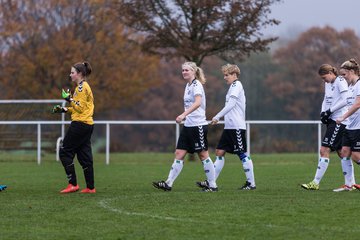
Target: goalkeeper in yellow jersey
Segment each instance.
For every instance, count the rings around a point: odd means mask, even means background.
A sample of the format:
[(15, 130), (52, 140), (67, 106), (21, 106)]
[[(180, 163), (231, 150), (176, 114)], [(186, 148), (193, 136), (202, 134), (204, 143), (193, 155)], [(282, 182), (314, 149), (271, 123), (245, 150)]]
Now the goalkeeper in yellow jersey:
[(71, 113), (71, 124), (66, 134), (60, 149), (60, 159), (67, 175), (68, 186), (60, 192), (63, 193), (70, 193), (78, 191), (79, 187), (76, 176), (74, 164), (74, 157), (77, 155), (78, 160), (83, 169), (86, 183), (87, 186), (80, 193), (95, 193), (94, 179), (93, 160), (91, 142), (91, 138), (93, 131), (94, 121), (93, 123), (94, 101), (92, 91), (87, 81), (87, 77), (91, 74), (92, 68), (88, 62), (81, 62), (75, 64), (71, 67), (71, 71), (70, 75), (71, 81), (76, 83), (77, 85), (73, 94), (68, 91), (62, 90), (62, 97), (69, 103), (69, 107), (63, 107), (59, 105), (53, 107), (53, 113)]

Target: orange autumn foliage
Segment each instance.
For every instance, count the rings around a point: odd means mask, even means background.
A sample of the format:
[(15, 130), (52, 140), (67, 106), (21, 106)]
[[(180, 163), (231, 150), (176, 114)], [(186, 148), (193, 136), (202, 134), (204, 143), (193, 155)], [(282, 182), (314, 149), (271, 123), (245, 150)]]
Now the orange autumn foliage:
[(93, 68), (93, 72), (89, 79), (95, 98), (95, 104), (98, 111), (129, 106), (141, 98), (143, 93), (151, 86), (159, 84), (157, 69), (160, 61), (159, 57), (142, 53), (139, 43), (142, 38), (125, 28), (117, 20), (117, 13), (113, 10), (112, 1), (106, 0), (79, 1), (63, 0), (21, 0), (17, 1), (0, 1), (0, 11), (3, 31), (0, 32), (1, 61), (0, 68), (0, 91), (3, 99), (49, 99), (60, 98), (60, 88), (72, 88), (73, 86), (67, 79), (71, 66), (78, 61), (86, 60), (90, 62)]

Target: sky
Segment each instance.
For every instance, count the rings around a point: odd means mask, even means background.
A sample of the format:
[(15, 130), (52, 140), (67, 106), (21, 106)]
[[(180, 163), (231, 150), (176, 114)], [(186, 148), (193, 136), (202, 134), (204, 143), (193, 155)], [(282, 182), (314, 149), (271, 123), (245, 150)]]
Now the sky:
[(272, 12), (269, 16), (270, 18), (274, 18), (281, 21), (280, 25), (266, 28), (263, 32), (266, 36), (271, 35), (275, 35), (279, 36), (283, 35), (296, 34), (303, 32), (312, 27), (323, 27), (327, 25), (331, 26), (340, 31), (346, 28), (352, 28), (360, 37), (360, 0), (282, 0), (282, 2), (273, 4), (271, 8)]

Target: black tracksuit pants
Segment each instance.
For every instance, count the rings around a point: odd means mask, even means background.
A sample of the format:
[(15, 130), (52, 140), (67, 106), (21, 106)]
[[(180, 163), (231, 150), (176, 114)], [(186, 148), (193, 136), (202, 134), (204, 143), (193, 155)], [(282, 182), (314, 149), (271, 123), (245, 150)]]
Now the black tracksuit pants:
[(76, 154), (79, 162), (83, 169), (84, 174), (87, 188), (94, 189), (94, 181), (93, 158), (91, 144), (91, 138), (94, 126), (95, 125), (89, 125), (82, 122), (73, 121), (70, 126), (65, 136), (63, 143), (59, 153), (60, 159), (64, 167), (69, 183), (73, 185), (77, 185), (77, 181), (74, 164), (74, 158)]

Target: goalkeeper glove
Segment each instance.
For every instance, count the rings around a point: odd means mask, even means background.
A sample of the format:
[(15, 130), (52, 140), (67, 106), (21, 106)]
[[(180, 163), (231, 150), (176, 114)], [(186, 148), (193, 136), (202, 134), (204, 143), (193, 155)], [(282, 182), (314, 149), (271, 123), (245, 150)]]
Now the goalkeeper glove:
[(67, 111), (67, 109), (59, 105), (55, 105), (52, 110), (52, 113), (66, 113)]
[(71, 91), (70, 93), (69, 88), (66, 92), (63, 88), (62, 91), (62, 98), (66, 100), (68, 102), (74, 101), (73, 100), (71, 97)]
[(320, 117), (321, 117), (321, 121), (323, 124), (327, 124), (329, 123), (329, 119), (332, 113), (329, 108), (327, 111), (323, 112), (321, 112)]

